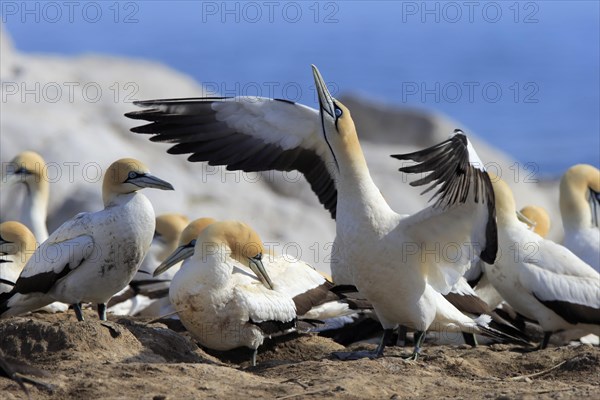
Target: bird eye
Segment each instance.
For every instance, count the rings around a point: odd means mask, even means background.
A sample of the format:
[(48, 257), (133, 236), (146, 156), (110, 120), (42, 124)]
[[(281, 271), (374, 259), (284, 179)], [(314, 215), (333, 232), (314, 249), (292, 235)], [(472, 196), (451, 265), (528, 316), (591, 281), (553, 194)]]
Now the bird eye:
[(340, 108), (336, 106), (335, 109), (335, 114), (338, 119), (343, 113), (343, 112)]
[(128, 178), (130, 179), (134, 179), (138, 174), (136, 172), (132, 171), (128, 173)]
[(259, 260), (262, 260), (263, 255), (262, 253), (258, 253), (256, 256), (252, 257), (253, 259), (261, 261)]
[(195, 247), (197, 239), (192, 239), (194, 240), (190, 241), (189, 246), (191, 247)]

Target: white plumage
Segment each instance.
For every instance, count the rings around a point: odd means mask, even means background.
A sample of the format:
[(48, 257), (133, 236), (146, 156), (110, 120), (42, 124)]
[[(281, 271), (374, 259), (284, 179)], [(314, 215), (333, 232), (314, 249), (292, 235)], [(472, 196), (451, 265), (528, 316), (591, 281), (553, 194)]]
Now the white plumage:
[(149, 174), (148, 169), (141, 162), (131, 159), (120, 159), (107, 168), (103, 183), (104, 210), (93, 213), (81, 213), (58, 228), (35, 252), (27, 263), (11, 292), (0, 297), (0, 317), (23, 314), (55, 301), (73, 304), (78, 318), (82, 319), (80, 302), (93, 302), (98, 304), (100, 319), (106, 319), (105, 304), (110, 297), (127, 285), (135, 273), (151, 242), (155, 223), (154, 211), (148, 199), (137, 191), (145, 187), (172, 189), (171, 185)]
[(158, 275), (182, 259), (186, 259), (172, 280), (169, 293), (171, 301), (183, 324), (203, 346), (216, 350), (228, 350), (243, 346), (254, 349), (253, 364), (255, 364), (256, 350), (267, 337), (289, 333), (297, 329), (296, 320), (308, 314), (312, 318), (323, 318), (327, 316), (339, 316), (349, 312), (348, 305), (334, 301), (329, 306), (322, 304), (338, 298), (328, 290), (332, 285), (319, 273), (302, 261), (266, 254), (258, 234), (245, 224), (234, 221), (224, 221), (209, 225), (201, 230), (196, 240), (188, 241), (190, 235), (197, 229), (190, 225), (182, 234), (182, 245), (154, 272)]
[(566, 248), (543, 238), (528, 229), (526, 225), (518, 221), (512, 193), (506, 184), (497, 178), (493, 183), (496, 195), (500, 255), (493, 266), (486, 265), (485, 272), (494, 286), (507, 302), (518, 312), (528, 318), (538, 321), (546, 335), (541, 347), (546, 347), (551, 334), (558, 331), (576, 328), (591, 333), (598, 333), (600, 321), (600, 274)]
[[(48, 231), (46, 226), (47, 212), (49, 197), (49, 183), (45, 160), (38, 154), (31, 151), (26, 151), (17, 155), (6, 167), (5, 176), (3, 180), (3, 190), (11, 191), (6, 202), (2, 205), (3, 213), (20, 222), (30, 229), (37, 241), (41, 243), (48, 238)], [(20, 188), (24, 189), (22, 193), (18, 193)]]
[[(136, 103), (150, 109), (126, 114), (131, 118), (152, 121), (148, 125), (132, 128), (133, 132), (157, 134), (151, 140), (178, 143), (168, 151), (173, 154), (192, 153), (189, 161), (208, 161), (213, 165), (226, 165), (229, 170), (259, 171), (273, 169), (288, 171), (297, 170), (303, 173), (321, 202), (337, 221), (337, 244), (341, 249), (341, 264), (348, 268), (345, 274), (351, 277), (363, 296), (372, 303), (387, 333), (399, 323), (420, 330), (428, 329), (436, 317), (444, 329), (454, 326), (477, 331), (477, 323), (454, 308), (442, 296), (461, 276), (471, 260), (480, 256), (492, 262), (496, 252), (495, 222), (493, 216), (493, 193), (480, 159), (462, 132), (424, 153), (414, 154), (412, 159), (421, 164), (403, 169), (408, 172), (431, 172), (419, 184), (443, 185), (436, 204), (412, 216), (400, 215), (391, 210), (370, 177), (349, 110), (331, 96), (317, 69), (312, 67), (320, 104), (320, 111), (286, 101), (245, 97), (226, 99), (215, 98), (143, 101)], [(383, 344), (376, 354), (381, 355)]]
[(28, 228), (24, 225), (15, 221), (8, 221), (0, 224), (0, 293), (10, 292), (18, 278), (26, 263), (36, 249), (36, 239)]
[(583, 163), (572, 167), (562, 177), (560, 185), (560, 206), (565, 234), (564, 239), (564, 245), (593, 268), (600, 273), (600, 169)]
[(158, 278), (153, 276), (154, 270), (177, 248), (181, 234), (189, 221), (184, 215), (173, 213), (157, 215), (155, 232), (151, 245), (138, 270), (128, 286), (113, 297), (109, 303), (109, 312), (119, 315), (138, 315), (148, 317), (158, 317), (174, 312), (168, 298), (168, 291), (171, 279), (179, 268), (178, 266), (170, 269), (167, 273)]

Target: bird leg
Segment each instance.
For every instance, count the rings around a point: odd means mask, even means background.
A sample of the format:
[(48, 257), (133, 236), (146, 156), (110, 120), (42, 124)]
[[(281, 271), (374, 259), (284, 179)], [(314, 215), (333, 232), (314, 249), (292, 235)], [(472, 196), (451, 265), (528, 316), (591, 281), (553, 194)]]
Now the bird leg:
[(387, 343), (393, 335), (393, 329), (384, 329), (384, 333), (380, 343), (375, 351), (367, 351), (345, 352), (333, 352), (332, 355), (340, 360), (345, 361), (352, 360), (356, 360), (364, 358), (375, 359), (383, 356), (384, 349)]
[(255, 348), (252, 355), (252, 366), (255, 367), (256, 365), (256, 361), (258, 348)]
[(98, 303), (97, 305), (97, 309), (98, 315), (100, 320), (105, 321), (107, 320), (106, 311), (106, 304), (102, 303)]
[(396, 346), (401, 347), (402, 347), (406, 346), (407, 340), (407, 327), (401, 324), (398, 328), (398, 336), (396, 344)]
[(462, 332), (462, 335), (464, 340), (466, 344), (472, 347), (476, 347), (478, 344), (475, 335), (471, 333)]
[(415, 331), (414, 336), (414, 341), (415, 345), (413, 353), (407, 357), (403, 358), (408, 361), (410, 360), (415, 361), (416, 361), (421, 351), (421, 346), (423, 342), (425, 335), (425, 331)]
[(78, 321), (84, 321), (84, 318), (81, 306), (81, 303), (76, 303), (72, 305)]
[(544, 332), (544, 337), (538, 349), (539, 350), (547, 348), (552, 332)]

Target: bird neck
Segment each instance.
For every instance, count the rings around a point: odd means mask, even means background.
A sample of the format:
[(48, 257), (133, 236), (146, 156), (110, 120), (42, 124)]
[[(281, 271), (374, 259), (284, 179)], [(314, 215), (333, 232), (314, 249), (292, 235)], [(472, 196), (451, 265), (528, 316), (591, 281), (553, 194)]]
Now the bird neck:
[(517, 217), (515, 200), (510, 190), (507, 185), (505, 190), (500, 191), (495, 189), (495, 194), (496, 216), (498, 225), (507, 226), (511, 225), (520, 224), (520, 223)]
[(21, 212), (20, 220), (31, 229), (36, 239), (41, 242), (43, 241), (48, 237), (48, 233), (46, 225), (48, 202), (49, 198), (48, 183), (45, 181), (41, 181), (33, 187), (27, 185), (27, 192)]
[(345, 139), (341, 141), (340, 145), (335, 153), (338, 166), (336, 185), (338, 191), (337, 210), (337, 218), (350, 218), (362, 215), (377, 218), (379, 213), (393, 213), (380, 191), (373, 181), (371, 176), (361, 147), (355, 131), (353, 135), (346, 134)]
[(560, 186), (560, 207), (564, 229), (571, 230), (590, 227), (592, 223), (592, 218), (590, 206), (587, 199), (590, 194), (586, 181), (578, 181), (562, 179)]

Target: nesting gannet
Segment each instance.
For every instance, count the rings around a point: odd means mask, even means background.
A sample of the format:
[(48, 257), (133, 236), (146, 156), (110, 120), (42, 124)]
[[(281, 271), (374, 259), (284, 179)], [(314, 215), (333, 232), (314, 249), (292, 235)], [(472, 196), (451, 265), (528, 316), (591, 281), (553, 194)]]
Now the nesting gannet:
[(0, 293), (10, 292), (13, 288), (24, 266), (36, 249), (36, 239), (28, 228), (24, 225), (15, 221), (8, 221), (0, 224)]
[(572, 167), (563, 175), (560, 184), (560, 207), (564, 231), (564, 245), (576, 255), (595, 269), (600, 272), (600, 170), (590, 165), (580, 164)]
[(47, 212), (49, 197), (49, 181), (47, 175), (46, 164), (43, 158), (37, 153), (30, 151), (26, 151), (17, 155), (11, 162), (7, 164), (3, 183), (7, 189), (14, 186), (23, 185), (25, 189), (24, 196), (20, 204), (4, 204), (2, 208), (18, 208), (13, 217), (28, 227), (32, 231), (39, 244), (48, 238), (48, 231), (46, 226)]
[(493, 266), (485, 265), (485, 272), (494, 286), (507, 302), (520, 314), (532, 320), (537, 321), (545, 332), (545, 336), (540, 348), (546, 347), (552, 333), (576, 328), (584, 331), (598, 333), (600, 321), (600, 274), (566, 248), (551, 241), (542, 238), (517, 219), (515, 204), (511, 189), (497, 177), (493, 182), (496, 199), (496, 210), (498, 227), (499, 255)]
[(34, 253), (26, 265), (11, 292), (0, 295), (0, 318), (29, 312), (57, 300), (73, 305), (78, 319), (82, 321), (81, 302), (98, 303), (98, 312), (100, 319), (106, 319), (106, 303), (112, 295), (125, 287), (133, 277), (151, 242), (155, 226), (154, 211), (148, 199), (138, 191), (144, 188), (173, 189), (170, 184), (150, 174), (148, 169), (142, 162), (126, 157), (115, 162), (107, 169), (103, 181), (102, 192), (105, 209), (92, 213), (80, 213), (57, 229)]
[(150, 247), (138, 270), (127, 288), (116, 294), (108, 303), (108, 312), (120, 315), (127, 315), (160, 316), (169, 312), (160, 313), (161, 309), (169, 306), (168, 291), (170, 277), (164, 275), (159, 278), (153, 277), (153, 273), (157, 266), (173, 252), (179, 243), (180, 236), (189, 221), (184, 215), (173, 213), (168, 213), (156, 216), (156, 225), (153, 239)]
[[(187, 259), (173, 278), (169, 292), (171, 303), (178, 313), (181, 321), (203, 346), (215, 350), (228, 350), (244, 346), (254, 350), (252, 364), (256, 365), (256, 352), (266, 337), (285, 334), (296, 330), (298, 318), (324, 317), (322, 304), (339, 298), (328, 290), (333, 286), (321, 274), (303, 262), (294, 259), (267, 255), (259, 235), (246, 224), (235, 221), (223, 221), (211, 224), (202, 230), (197, 238), (181, 246), (154, 272), (160, 274), (179, 261)], [(187, 242), (186, 235), (194, 231), (186, 229), (182, 235), (182, 242)], [(321, 308), (319, 313), (314, 308)]]
[[(336, 220), (337, 242), (342, 248), (344, 264), (348, 267), (361, 294), (372, 303), (385, 329), (384, 337), (374, 356), (382, 355), (385, 343), (398, 323), (425, 332), (435, 319), (441, 329), (471, 330), (478, 333), (485, 321), (475, 321), (461, 313), (441, 295), (461, 277), (471, 259), (477, 257), (493, 263), (496, 253), (496, 239), (493, 192), (483, 165), (466, 137), (460, 131), (450, 139), (426, 151), (400, 157), (421, 162), (415, 166), (403, 168), (406, 172), (431, 173), (413, 184), (440, 184), (435, 205), (411, 216), (400, 215), (391, 210), (370, 176), (349, 110), (331, 96), (318, 70), (313, 65), (313, 74), (319, 98), (319, 111), (290, 101), (250, 97), (178, 99), (142, 101), (135, 104), (149, 109), (125, 114), (130, 118), (151, 121), (148, 125), (133, 128), (132, 132), (154, 134), (152, 141), (177, 143), (168, 152), (172, 154), (192, 153), (189, 161), (208, 161), (212, 165), (226, 165), (229, 170), (259, 171), (264, 170), (297, 170), (304, 174), (320, 201)], [(418, 352), (420, 344), (418, 340), (414, 355)]]

